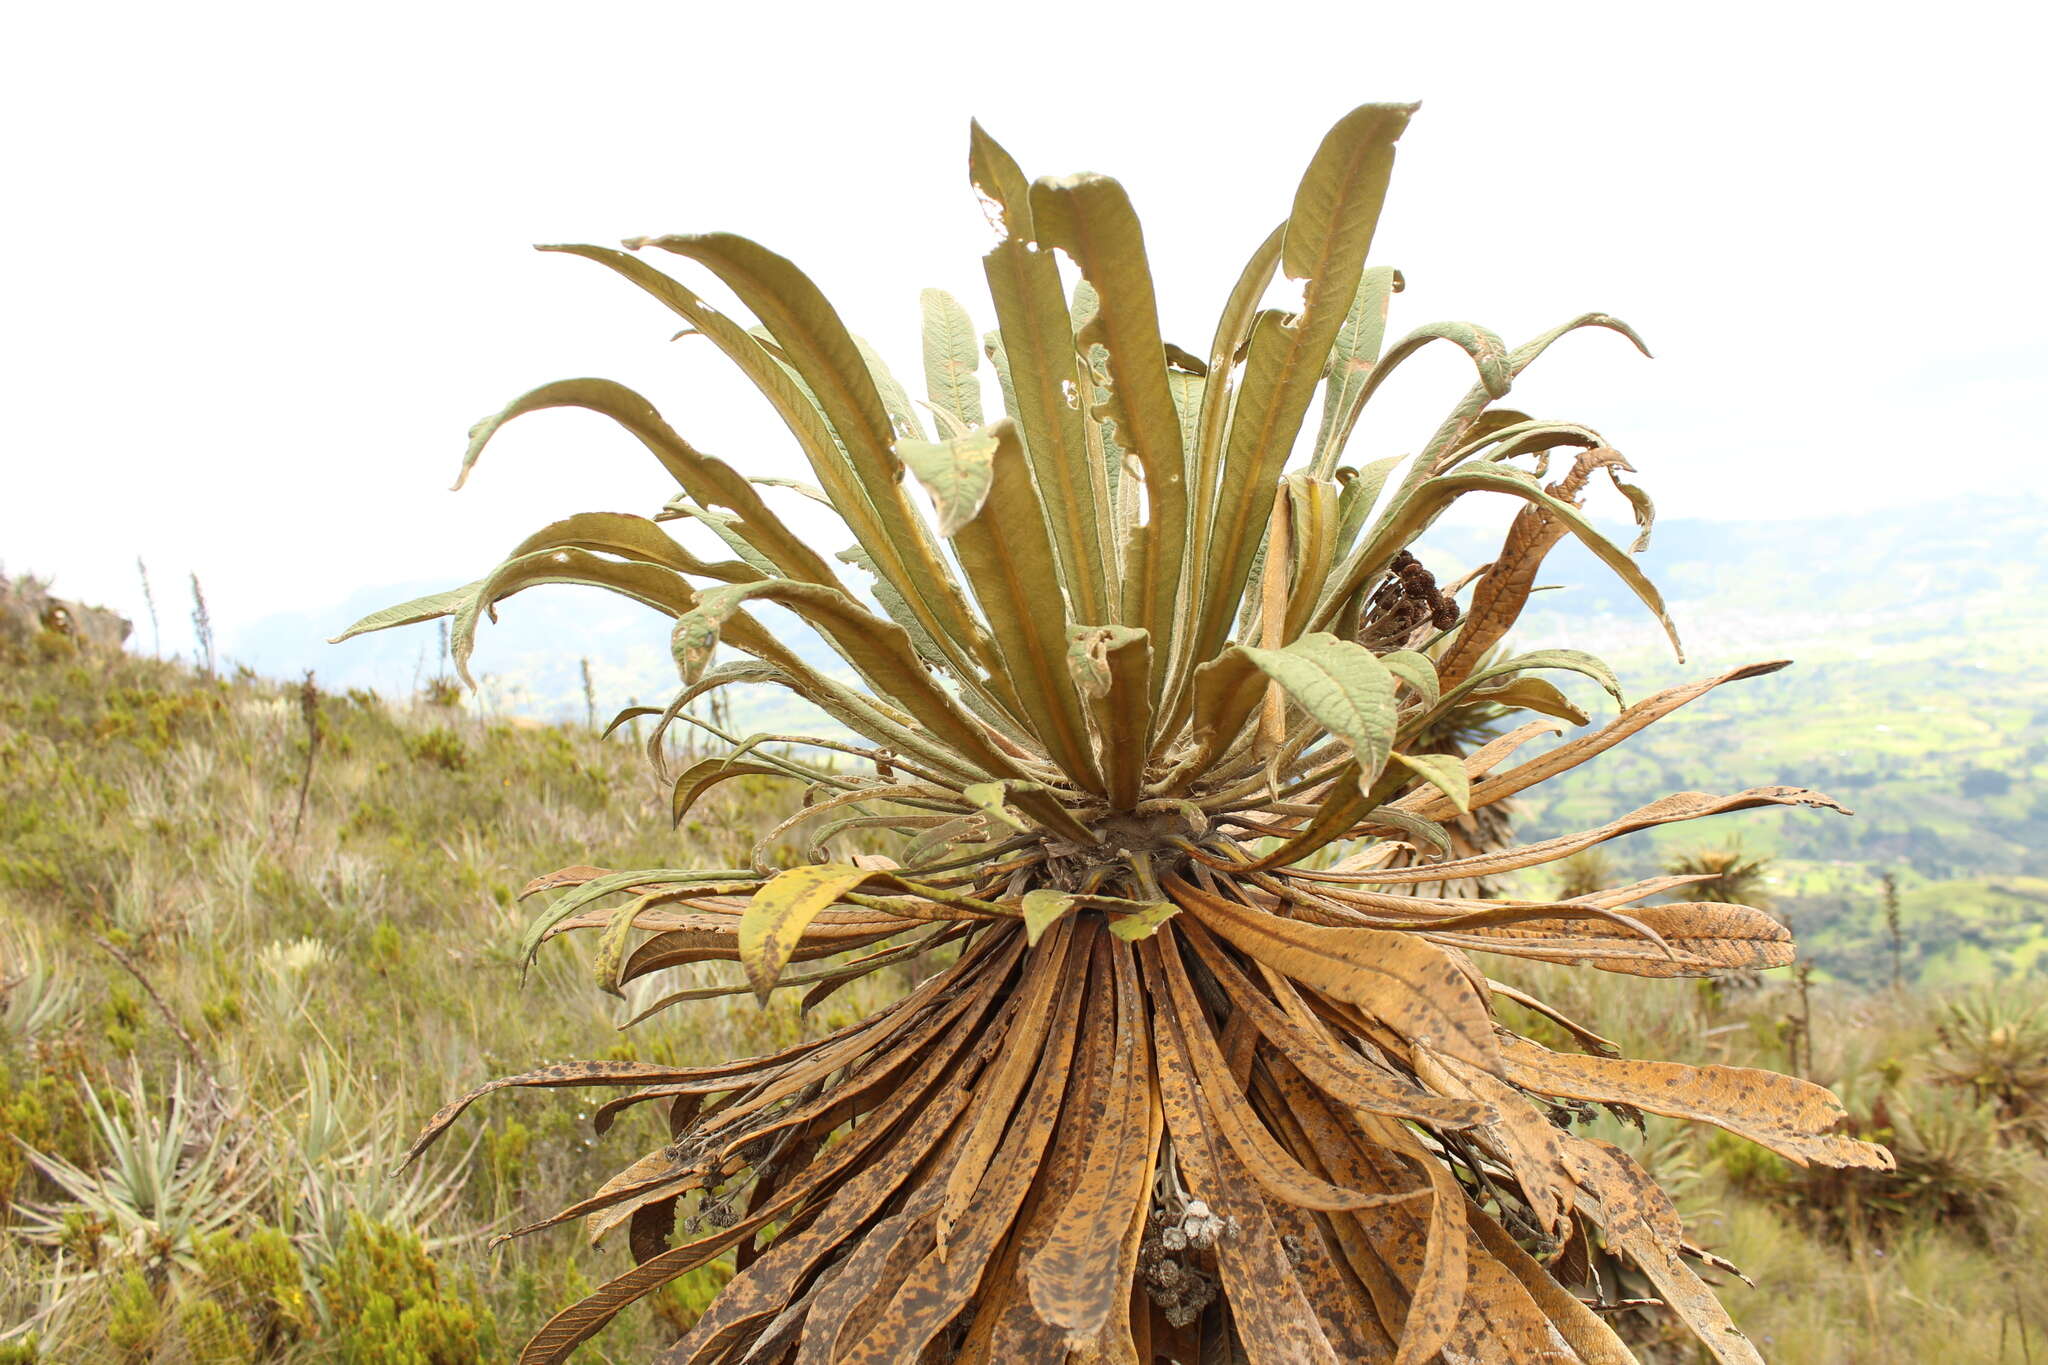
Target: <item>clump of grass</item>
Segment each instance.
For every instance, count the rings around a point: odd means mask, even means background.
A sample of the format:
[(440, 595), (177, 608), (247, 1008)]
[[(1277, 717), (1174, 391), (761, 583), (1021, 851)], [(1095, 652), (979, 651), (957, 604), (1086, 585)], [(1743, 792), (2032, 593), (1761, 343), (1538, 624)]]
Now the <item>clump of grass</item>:
[(1992, 1106), (1999, 1123), (2037, 1148), (2048, 1151), (2048, 1000), (2027, 998), (2008, 986), (1967, 993), (1946, 1007), (1935, 1030), (1940, 1045), (1930, 1060), (1930, 1074), (1937, 1082), (1965, 1089), (1979, 1101)]
[(79, 1016), (81, 994), (75, 976), (66, 962), (52, 956), (43, 946), (40, 933), (29, 924), (0, 933), (0, 1028), (9, 1038), (30, 1043), (68, 1030)]
[(105, 1097), (91, 1090), (84, 1095), (95, 1125), (99, 1162), (89, 1168), (52, 1153), (29, 1151), (29, 1160), (66, 1198), (46, 1209), (28, 1211), (22, 1231), (33, 1240), (70, 1249), (88, 1266), (122, 1267), (134, 1263), (155, 1274), (195, 1269), (200, 1240), (232, 1224), (253, 1201), (263, 1172), (240, 1127), (179, 1070), (165, 1093), (152, 1096), (137, 1075), (126, 1088)]

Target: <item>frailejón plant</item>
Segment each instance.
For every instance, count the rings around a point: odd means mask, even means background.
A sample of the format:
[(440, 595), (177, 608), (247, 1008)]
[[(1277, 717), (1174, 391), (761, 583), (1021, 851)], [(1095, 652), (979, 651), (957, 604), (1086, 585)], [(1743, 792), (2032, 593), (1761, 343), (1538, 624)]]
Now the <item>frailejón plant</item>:
[[(865, 742), (819, 739), (820, 763), (747, 741), (674, 779), (677, 820), (714, 784), (747, 774), (792, 781), (792, 812), (745, 867), (558, 871), (523, 946), (589, 930), (607, 990), (687, 962), (737, 961), (752, 991), (826, 994), (853, 977), (929, 953), (949, 964), (869, 1018), (778, 1053), (699, 1069), (620, 1061), (551, 1066), (483, 1086), (432, 1119), (422, 1149), (481, 1093), (509, 1086), (624, 1086), (596, 1111), (601, 1129), (629, 1105), (665, 1106), (671, 1138), (538, 1228), (581, 1217), (593, 1238), (624, 1224), (632, 1265), (538, 1330), (522, 1359), (558, 1362), (626, 1306), (689, 1270), (732, 1255), (733, 1279), (666, 1361), (724, 1361), (1626, 1361), (1630, 1353), (1569, 1280), (1595, 1242), (1631, 1260), (1720, 1361), (1758, 1359), (1700, 1277), (1669, 1199), (1625, 1153), (1569, 1126), (1595, 1104), (1709, 1121), (1799, 1162), (1883, 1167), (1884, 1151), (1831, 1132), (1842, 1109), (1821, 1087), (1763, 1071), (1624, 1060), (1592, 1029), (1485, 975), (1498, 954), (1659, 978), (1785, 965), (1794, 950), (1781, 925), (1739, 904), (1647, 902), (1688, 880), (1665, 876), (1553, 902), (1447, 894), (1474, 880), (1561, 860), (1630, 831), (1754, 806), (1834, 806), (1793, 787), (1666, 796), (1594, 830), (1527, 846), (1454, 854), (1442, 826), (1585, 762), (1717, 686), (1778, 668), (1765, 662), (1637, 700), (1606, 725), (1519, 762), (1517, 747), (1582, 715), (1543, 674), (1566, 669), (1622, 691), (1601, 661), (1573, 651), (1501, 652), (1549, 548), (1577, 536), (1662, 620), (1658, 591), (1580, 510), (1593, 475), (1611, 478), (1647, 533), (1652, 506), (1596, 431), (1499, 405), (1520, 373), (1574, 329), (1631, 330), (1592, 313), (1513, 348), (1475, 324), (1437, 323), (1383, 344), (1395, 270), (1365, 263), (1409, 106), (1366, 105), (1338, 122), (1312, 157), (1287, 217), (1245, 265), (1202, 357), (1163, 341), (1139, 225), (1118, 182), (1095, 174), (1033, 181), (977, 127), (970, 175), (1001, 236), (984, 261), (998, 327), (980, 336), (951, 296), (925, 294), (925, 403), (918, 405), (796, 266), (753, 242), (720, 233), (563, 248), (635, 284), (732, 360), (780, 416), (854, 545), (829, 558), (770, 509), (759, 481), (691, 446), (639, 394), (597, 378), (548, 384), (474, 428), (464, 474), (507, 420), (546, 407), (588, 408), (637, 436), (681, 489), (654, 518), (586, 513), (546, 526), (479, 582), (370, 616), (349, 633), (450, 616), (458, 668), (492, 604), (537, 584), (591, 584), (667, 615), (683, 684), (660, 729), (713, 688), (781, 685)], [(1412, 457), (1344, 463), (1360, 410), (1403, 361), (1431, 342), (1463, 349), (1475, 383)], [(1503, 547), (1458, 603), (1408, 552), (1454, 500), (1485, 491), (1521, 500)], [(752, 613), (762, 603), (792, 611), (835, 648), (860, 686), (822, 672)], [(648, 260), (676, 255), (724, 283), (759, 323), (736, 321)], [(1540, 1047), (1495, 1014), (1501, 1001), (1546, 1015), (1576, 1051)], [(1537, 718), (1460, 742), (1450, 718), (1480, 705)], [(660, 524), (688, 523), (731, 555), (707, 560)], [(1280, 275), (1300, 290), (1291, 310), (1262, 302)], [(812, 861), (766, 865), (797, 834)], [(992, 370), (1003, 415), (983, 407)]]

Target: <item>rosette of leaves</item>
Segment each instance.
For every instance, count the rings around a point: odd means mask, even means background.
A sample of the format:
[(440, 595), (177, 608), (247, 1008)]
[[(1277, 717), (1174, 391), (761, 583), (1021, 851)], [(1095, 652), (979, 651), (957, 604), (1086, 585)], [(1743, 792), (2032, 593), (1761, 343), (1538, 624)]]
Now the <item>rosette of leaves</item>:
[[(1659, 877), (1560, 901), (1426, 897), (1417, 889), (1554, 862), (1633, 830), (1756, 806), (1834, 806), (1799, 788), (1666, 796), (1591, 831), (1457, 858), (1441, 827), (1585, 762), (1715, 687), (1781, 666), (1754, 665), (1635, 701), (1608, 724), (1517, 762), (1519, 746), (1582, 716), (1544, 675), (1566, 669), (1621, 688), (1599, 660), (1561, 649), (1497, 658), (1546, 551), (1568, 535), (1585, 542), (1661, 621), (1658, 591), (1580, 508), (1588, 476), (1611, 475), (1647, 526), (1650, 507), (1596, 431), (1503, 406), (1516, 377), (1568, 332), (1628, 327), (1591, 313), (1515, 347), (1466, 322), (1384, 338), (1397, 273), (1366, 260), (1409, 106), (1366, 105), (1340, 120), (1315, 151), (1289, 210), (1232, 287), (1204, 357), (1162, 340), (1140, 227), (1118, 182), (1098, 175), (1031, 180), (977, 127), (970, 176), (1000, 235), (984, 262), (998, 326), (982, 337), (950, 296), (926, 294), (925, 404), (917, 404), (795, 265), (747, 239), (715, 234), (566, 248), (640, 288), (733, 361), (780, 416), (854, 545), (832, 560), (770, 508), (759, 483), (691, 445), (640, 395), (598, 379), (534, 390), (473, 430), (465, 472), (507, 420), (545, 407), (589, 408), (638, 437), (681, 489), (653, 519), (585, 513), (541, 529), (481, 581), (368, 617), (356, 631), (448, 616), (458, 665), (494, 603), (537, 584), (591, 584), (669, 616), (683, 686), (664, 718), (729, 683), (787, 687), (862, 742), (820, 738), (817, 763), (757, 736), (675, 778), (675, 813), (738, 774), (789, 779), (792, 811), (745, 867), (560, 871), (523, 947), (572, 931), (597, 935), (596, 971), (609, 990), (684, 963), (736, 961), (747, 984), (679, 991), (656, 1009), (724, 989), (821, 997), (862, 973), (928, 953), (945, 966), (869, 1017), (777, 1053), (700, 1068), (617, 1061), (552, 1066), (487, 1084), (432, 1119), (422, 1149), (482, 1093), (506, 1087), (619, 1086), (595, 1122), (645, 1103), (666, 1108), (670, 1138), (537, 1228), (581, 1218), (593, 1239), (624, 1225), (631, 1265), (538, 1330), (522, 1359), (560, 1361), (625, 1307), (688, 1271), (731, 1256), (732, 1280), (665, 1361), (1627, 1360), (1623, 1344), (1561, 1275), (1592, 1241), (1629, 1258), (1720, 1360), (1757, 1358), (1698, 1276), (1672, 1203), (1627, 1155), (1558, 1121), (1597, 1104), (1715, 1122), (1795, 1161), (1882, 1167), (1884, 1151), (1831, 1133), (1842, 1110), (1819, 1086), (1759, 1071), (1622, 1060), (1599, 1034), (1485, 975), (1502, 954), (1654, 978), (1785, 964), (1793, 948), (1781, 925), (1738, 904), (1645, 902), (1685, 880)], [(1519, 499), (1521, 512), (1451, 627), (1375, 610), (1397, 561), (1456, 499), (1481, 492)], [(1476, 379), (1413, 457), (1344, 463), (1362, 407), (1406, 359), (1432, 343), (1467, 353)], [(1459, 756), (1430, 746), (1445, 717), (1476, 704), (1536, 716)], [(822, 672), (753, 613), (769, 603), (808, 623), (846, 663)], [(749, 327), (649, 262), (660, 252), (710, 272), (754, 315)], [(1576, 1050), (1543, 1048), (1495, 1016), (1501, 1001), (1548, 1016)], [(705, 559), (661, 524), (691, 522), (730, 557)], [(769, 865), (801, 830), (811, 861)], [(993, 370), (1003, 414), (985, 410), (979, 376)], [(1299, 299), (1266, 306), (1283, 275)]]

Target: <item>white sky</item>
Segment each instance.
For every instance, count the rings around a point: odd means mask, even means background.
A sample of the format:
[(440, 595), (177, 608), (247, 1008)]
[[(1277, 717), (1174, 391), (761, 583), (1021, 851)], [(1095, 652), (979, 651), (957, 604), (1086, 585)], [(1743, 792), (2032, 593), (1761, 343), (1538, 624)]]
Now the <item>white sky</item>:
[[(1646, 363), (1609, 333), (1581, 333), (1533, 370), (1515, 405), (1593, 423), (1634, 459), (1666, 515), (1798, 517), (2038, 481), (2044, 382), (2039, 6), (1917, 5), (1911, 24), (1875, 5), (1402, 6), (1400, 18), (1355, 0), (1341, 4), (1121, 6), (701, 5), (39, 5), (14, 8), (0, 62), (4, 154), (0, 560), (142, 619), (134, 558), (150, 563), (171, 648), (182, 637), (184, 575), (197, 570), (223, 627), (387, 582), (475, 577), (544, 520), (579, 509), (651, 510), (669, 491), (656, 465), (590, 414), (538, 414), (509, 428), (462, 495), (447, 493), (468, 424), (541, 381), (593, 373), (641, 387), (689, 438), (752, 472), (802, 474), (780, 425), (702, 341), (669, 343), (669, 315), (590, 262), (530, 253), (528, 243), (728, 228), (753, 236), (800, 263), (917, 390), (917, 289), (949, 287), (990, 327), (978, 261), (989, 234), (964, 177), (967, 120), (978, 115), (1034, 175), (1097, 169), (1121, 177), (1144, 217), (1169, 337), (1199, 352), (1242, 259), (1276, 221), (1323, 129), (1357, 102), (1419, 97), (1374, 255), (1407, 273), (1394, 330), (1445, 317), (1486, 323), (1513, 342), (1580, 311), (1603, 308), (1636, 323), (1660, 358)], [(1356, 458), (1411, 451), (1467, 378), (1448, 348), (1392, 384)]]

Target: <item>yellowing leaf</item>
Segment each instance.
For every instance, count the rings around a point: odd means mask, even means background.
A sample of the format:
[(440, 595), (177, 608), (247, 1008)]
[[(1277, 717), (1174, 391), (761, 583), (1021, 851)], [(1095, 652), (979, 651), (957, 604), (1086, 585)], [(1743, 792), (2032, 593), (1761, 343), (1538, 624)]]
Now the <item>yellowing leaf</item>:
[(791, 868), (776, 875), (755, 892), (742, 915), (737, 935), (739, 954), (744, 971), (758, 998), (765, 1003), (784, 967), (788, 964), (811, 921), (827, 907), (874, 874), (870, 870), (836, 863)]
[(614, 909), (599, 942), (599, 947), (593, 959), (591, 970), (594, 981), (604, 992), (619, 998), (624, 998), (619, 982), (625, 947), (636, 920), (655, 898), (649, 896), (640, 896)]

